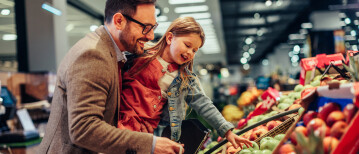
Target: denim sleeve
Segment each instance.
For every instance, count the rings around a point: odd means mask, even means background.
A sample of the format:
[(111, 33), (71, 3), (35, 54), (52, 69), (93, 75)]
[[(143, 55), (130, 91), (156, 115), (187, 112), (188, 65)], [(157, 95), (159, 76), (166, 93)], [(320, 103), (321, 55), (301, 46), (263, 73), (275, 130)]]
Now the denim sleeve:
[(221, 113), (218, 110), (213, 104), (209, 97), (205, 95), (204, 91), (203, 91), (198, 79), (195, 79), (194, 81), (189, 84), (191, 85), (188, 89), (188, 93), (186, 97), (185, 96), (186, 101), (189, 105), (192, 108), (204, 119), (214, 128), (217, 130), (220, 136), (224, 137), (225, 133), (229, 130), (233, 128), (234, 128), (233, 124), (225, 120)]

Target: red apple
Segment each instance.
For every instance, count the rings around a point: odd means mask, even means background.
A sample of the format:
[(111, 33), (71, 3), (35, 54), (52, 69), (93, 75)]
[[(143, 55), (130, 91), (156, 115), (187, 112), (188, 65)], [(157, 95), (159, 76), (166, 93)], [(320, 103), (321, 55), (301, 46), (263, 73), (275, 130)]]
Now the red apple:
[(323, 106), (319, 108), (318, 117), (322, 119), (322, 120), (326, 120), (329, 114), (334, 111), (340, 111), (340, 106), (338, 104), (334, 103), (328, 103)]
[(305, 126), (307, 125), (309, 121), (315, 118), (317, 118), (318, 113), (314, 111), (309, 111), (305, 114), (304, 114), (303, 118), (303, 122)]
[(267, 133), (269, 131), (266, 129), (259, 129), (254, 131), (253, 132), (250, 136), (249, 139), (251, 141), (253, 141)]
[(268, 130), (269, 131), (274, 128), (281, 124), (283, 122), (279, 121), (272, 121), (268, 122), (266, 126), (267, 126)]
[(337, 146), (339, 142), (338, 139), (337, 139), (334, 137), (325, 137), (323, 140), (323, 144), (324, 152), (325, 154), (329, 154), (330, 152), (334, 151), (334, 150)]
[(289, 144), (286, 144), (282, 146), (281, 147), (279, 151), (279, 154), (295, 154), (295, 150), (293, 145)]
[(338, 121), (331, 127), (330, 131), (330, 135), (337, 138), (338, 139), (342, 138), (341, 137), (344, 133), (347, 127), (348, 126), (346, 122), (342, 121)]
[(340, 121), (345, 121), (345, 114), (344, 116), (343, 112), (339, 111), (335, 111), (331, 112), (327, 118), (326, 123), (330, 128), (335, 122)]
[(301, 133), (302, 135), (306, 136), (308, 135), (307, 130), (307, 128), (303, 126), (300, 126), (296, 127), (294, 131), (292, 133), (290, 137), (291, 142), (295, 145), (297, 144), (297, 133)]
[(343, 112), (345, 116), (346, 121), (349, 125), (351, 121), (351, 120), (355, 115), (358, 109), (354, 104), (348, 104), (343, 110)]
[(307, 133), (310, 134), (312, 130), (313, 132), (319, 130), (320, 132), (320, 134), (324, 134), (327, 132), (325, 132), (327, 127), (326, 126), (325, 122), (321, 119), (319, 118), (315, 118), (311, 120), (306, 127), (307, 129)]

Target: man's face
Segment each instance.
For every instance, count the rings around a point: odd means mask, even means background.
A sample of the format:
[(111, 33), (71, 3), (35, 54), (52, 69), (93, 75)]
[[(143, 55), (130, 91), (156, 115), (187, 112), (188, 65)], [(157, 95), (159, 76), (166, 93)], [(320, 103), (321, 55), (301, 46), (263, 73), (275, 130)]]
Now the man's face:
[[(154, 33), (152, 29), (149, 33), (148, 32), (145, 36), (142, 32), (144, 27), (139, 24), (134, 22), (127, 19), (127, 23), (124, 29), (120, 34), (119, 39), (121, 43), (124, 47), (126, 51), (136, 54), (143, 54), (144, 52), (144, 44), (149, 41), (154, 39)], [(156, 23), (155, 10), (155, 6), (151, 4), (142, 4), (137, 6), (136, 12), (132, 18), (142, 23), (148, 25), (146, 24), (155, 25)]]

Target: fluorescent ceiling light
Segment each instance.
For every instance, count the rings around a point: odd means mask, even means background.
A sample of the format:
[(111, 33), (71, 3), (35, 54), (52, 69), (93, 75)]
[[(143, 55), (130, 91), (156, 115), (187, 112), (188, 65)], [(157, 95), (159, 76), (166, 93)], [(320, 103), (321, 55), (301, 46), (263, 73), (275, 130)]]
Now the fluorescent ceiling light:
[(175, 5), (178, 4), (182, 4), (197, 3), (202, 3), (206, 1), (207, 0), (169, 0), (169, 4)]
[(212, 19), (198, 19), (200, 20), (196, 20), (201, 26), (208, 25), (212, 25), (213, 21)]
[(42, 6), (43, 9), (48, 11), (58, 16), (61, 16), (62, 14), (62, 12), (56, 8), (53, 7), (46, 3), (43, 3)]
[(201, 49), (202, 53), (205, 54), (217, 54), (221, 52), (220, 50), (214, 49), (205, 49), (207, 50)]
[(305, 29), (309, 29), (313, 28), (313, 24), (311, 23), (303, 23), (302, 22), (301, 27)]
[(74, 24), (71, 23), (67, 25), (65, 29), (67, 32), (72, 31), (70, 30), (74, 29), (75, 25), (74, 27)]
[(15, 34), (4, 34), (2, 37), (3, 40), (5, 41), (9, 41), (16, 40), (17, 39), (17, 35)]
[(267, 0), (265, 3), (266, 6), (271, 6), (272, 5), (272, 1), (271, 0)]
[(157, 16), (157, 21), (160, 22), (164, 22), (168, 20), (168, 17), (166, 16), (159, 16), (158, 18)]
[(8, 9), (5, 9), (1, 10), (1, 15), (8, 16), (6, 15), (10, 15), (10, 10)]
[(306, 36), (301, 34), (290, 34), (289, 36), (289, 40), (302, 40), (306, 38)]
[(185, 14), (181, 14), (180, 17), (189, 17), (187, 16), (192, 17), (196, 19), (209, 19), (211, 16), (211, 14), (207, 12), (203, 13), (197, 13)]
[(92, 32), (96, 30), (98, 27), (97, 25), (91, 25), (90, 27), (90, 31), (92, 31)]
[(198, 6), (190, 6), (180, 7), (176, 7), (174, 11), (176, 12), (174, 13), (182, 13), (197, 12), (203, 12), (208, 11), (208, 6), (206, 5), (200, 5)]
[(262, 61), (262, 65), (267, 66), (269, 63), (268, 59), (263, 59)]

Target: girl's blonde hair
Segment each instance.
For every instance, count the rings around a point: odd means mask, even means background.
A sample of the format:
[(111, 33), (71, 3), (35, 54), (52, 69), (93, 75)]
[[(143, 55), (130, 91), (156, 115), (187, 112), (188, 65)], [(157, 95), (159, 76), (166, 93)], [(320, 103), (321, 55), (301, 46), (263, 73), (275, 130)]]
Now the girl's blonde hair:
[[(165, 47), (168, 45), (166, 41), (166, 36), (169, 32), (173, 33), (174, 36), (178, 36), (192, 34), (198, 34), (202, 41), (200, 48), (201, 47), (203, 46), (205, 39), (205, 35), (203, 30), (199, 23), (195, 21), (196, 20), (192, 17), (180, 17), (173, 21), (165, 33), (160, 39), (158, 42), (153, 45), (147, 46), (146, 45), (145, 50), (148, 50), (153, 51), (151, 50), (157, 51), (155, 54), (151, 55), (144, 55), (145, 59), (144, 63), (135, 71), (131, 71), (129, 72), (130, 76), (135, 76), (149, 65), (149, 63), (157, 57), (162, 55), (164, 52)], [(182, 64), (179, 68), (180, 73), (180, 77), (182, 80), (181, 88), (180, 89), (184, 88), (188, 83), (190, 78), (193, 71), (193, 58), (192, 60), (186, 63)], [(186, 67), (188, 69), (189, 73), (186, 71)]]

